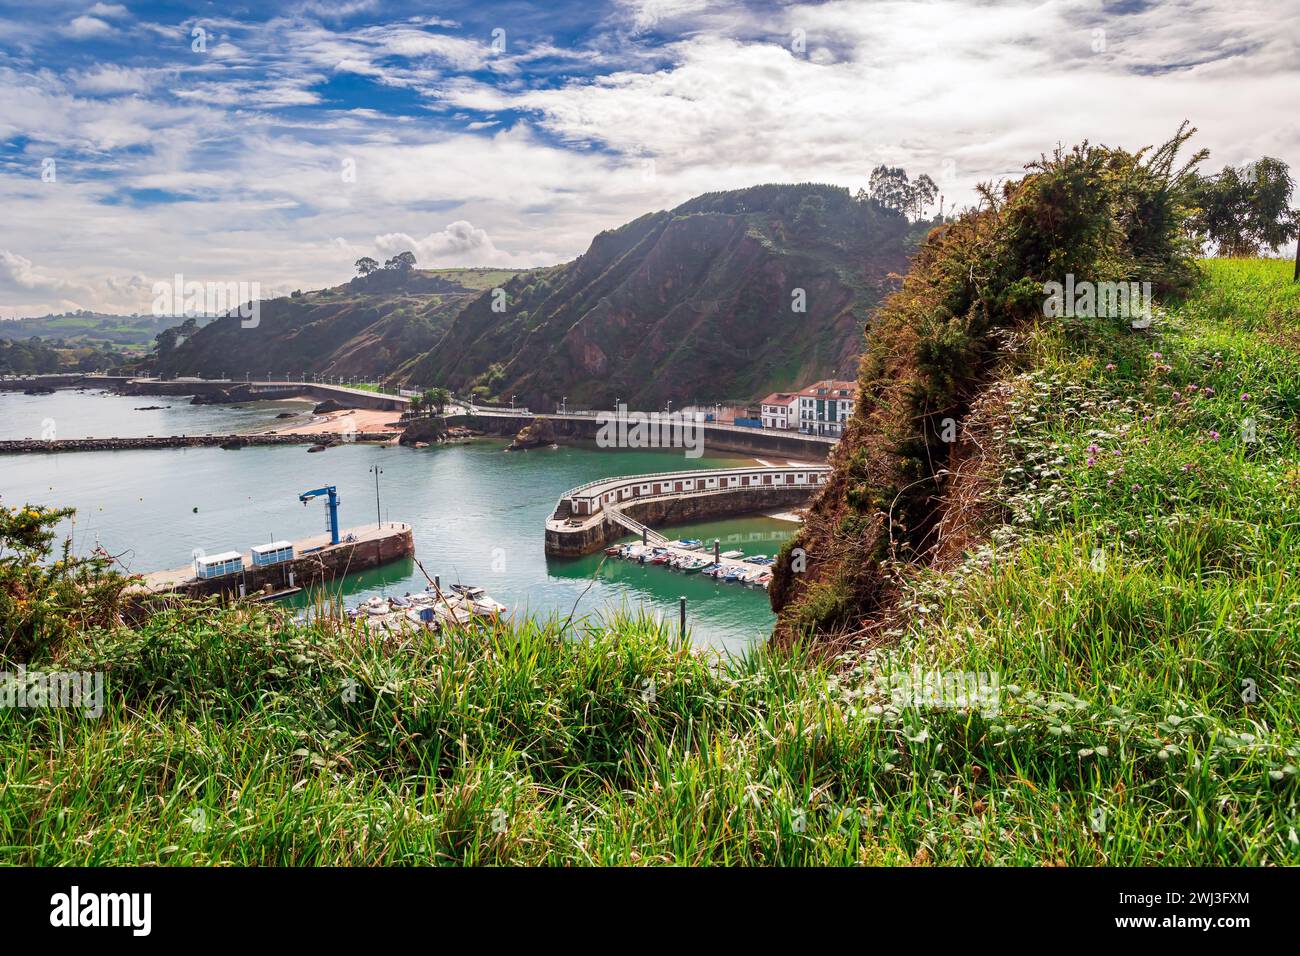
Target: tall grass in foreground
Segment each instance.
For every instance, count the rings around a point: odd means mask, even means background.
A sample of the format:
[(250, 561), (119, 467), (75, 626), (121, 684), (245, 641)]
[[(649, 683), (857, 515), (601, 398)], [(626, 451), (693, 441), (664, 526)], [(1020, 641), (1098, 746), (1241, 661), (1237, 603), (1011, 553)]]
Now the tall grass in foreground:
[[(1299, 864), (1300, 642), (1300, 465), (1294, 421), (1300, 409), (1300, 294), (1283, 263), (1212, 262), (1202, 289), (1163, 317), (1154, 338), (1088, 320), (1037, 333), (1027, 345), (1033, 371), (1008, 377), (1001, 497), (1008, 521), (953, 570), (912, 581), (889, 639), (830, 663), (761, 649), (742, 661), (717, 662), (680, 644), (654, 620), (630, 615), (567, 633), (546, 620), (379, 642), (336, 632), (325, 622), (294, 628), (266, 609), (171, 608), (137, 630), (83, 635), (37, 666), (108, 670), (108, 711), (97, 721), (60, 711), (0, 711), (0, 860), (11, 863), (364, 864), (494, 863), (663, 864)], [(996, 673), (997, 708), (914, 707), (881, 689), (886, 677), (914, 669)]]

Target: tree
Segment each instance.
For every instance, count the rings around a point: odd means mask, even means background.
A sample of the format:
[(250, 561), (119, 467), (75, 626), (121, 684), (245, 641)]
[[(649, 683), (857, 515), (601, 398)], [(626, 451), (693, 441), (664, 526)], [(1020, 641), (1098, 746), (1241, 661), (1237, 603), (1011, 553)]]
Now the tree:
[(366, 277), (380, 268), (379, 263), (374, 259), (370, 257), (360, 257), (354, 264), (358, 275)]
[(869, 196), (881, 206), (904, 215), (911, 201), (911, 189), (908, 176), (902, 167), (889, 167), (882, 164), (872, 170), (869, 182)]
[(384, 263), (384, 268), (391, 269), (401, 272), (408, 272), (413, 269), (416, 263), (416, 258), (413, 252), (407, 251), (403, 251), (389, 259)]
[(411, 417), (419, 417), (424, 400), (420, 394), (409, 398), (409, 406)]
[(925, 211), (935, 200), (938, 194), (938, 187), (929, 176), (923, 173), (918, 176), (910, 185), (908, 193), (908, 210), (914, 219), (919, 220), (924, 218)]
[(1218, 255), (1232, 257), (1256, 256), (1263, 250), (1273, 251), (1300, 232), (1300, 215), (1288, 205), (1294, 185), (1286, 162), (1270, 157), (1264, 157), (1256, 162), (1240, 167), (1226, 166), (1217, 176), (1199, 177), (1191, 192), (1196, 209), (1191, 221), (1192, 229), (1199, 237), (1216, 244)]
[(423, 403), (429, 409), (431, 414), (440, 415), (451, 401), (452, 397), (449, 391), (442, 387), (434, 387), (425, 391), (423, 397)]
[(797, 230), (806, 233), (814, 232), (824, 228), (825, 220), (825, 200), (821, 195), (811, 194), (804, 197), (797, 210), (794, 223)]

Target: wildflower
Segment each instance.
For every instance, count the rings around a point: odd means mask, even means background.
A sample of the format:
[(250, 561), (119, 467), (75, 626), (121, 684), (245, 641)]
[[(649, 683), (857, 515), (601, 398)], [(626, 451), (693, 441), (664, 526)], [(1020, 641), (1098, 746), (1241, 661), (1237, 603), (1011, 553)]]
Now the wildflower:
[(1195, 393), (1198, 389), (1198, 385), (1193, 383), (1188, 386), (1188, 393)]
[(1108, 363), (1105, 367), (1105, 371), (1113, 371), (1117, 368), (1114, 363)]
[(1175, 402), (1181, 400), (1181, 393), (1177, 391), (1172, 392), (1172, 397)]
[(1090, 467), (1094, 466), (1096, 463), (1096, 459), (1090, 456), (1087, 460), (1087, 466)]
[(1250, 401), (1251, 397), (1250, 393), (1242, 392), (1240, 399), (1243, 402)]
[(1214, 430), (1209, 431), (1209, 435), (1212, 441), (1218, 441), (1220, 437), (1219, 433)]
[(1203, 389), (1202, 394), (1206, 397), (1213, 397), (1216, 393), (1214, 388), (1208, 386)]

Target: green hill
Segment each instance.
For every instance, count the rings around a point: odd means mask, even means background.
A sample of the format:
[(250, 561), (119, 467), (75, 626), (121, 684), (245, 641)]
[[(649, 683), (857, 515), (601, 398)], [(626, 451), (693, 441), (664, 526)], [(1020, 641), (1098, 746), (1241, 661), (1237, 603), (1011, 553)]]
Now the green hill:
[(401, 370), (404, 378), (416, 385), (444, 384), (458, 391), (480, 386), (496, 396), (516, 395), (541, 408), (568, 396), (570, 404), (604, 406), (619, 397), (636, 407), (656, 407), (667, 401), (748, 399), (854, 367), (867, 315), (882, 295), (891, 273), (905, 271), (911, 228), (902, 216), (853, 199), (844, 188), (804, 184), (762, 186), (701, 196), (667, 212), (652, 213), (596, 237), (587, 252), (569, 264), (517, 274), (495, 295), (488, 293), (465, 304), (437, 346)]
[(304, 372), (374, 378), (387, 376), (399, 365), (436, 344), (458, 311), (484, 289), (515, 274), (512, 270), (483, 269), (415, 270), (403, 273), (384, 269), (338, 287), (262, 301), (256, 327), (247, 327), (236, 313), (211, 322), (168, 354), (158, 356), (156, 369), (164, 375), (295, 374)]

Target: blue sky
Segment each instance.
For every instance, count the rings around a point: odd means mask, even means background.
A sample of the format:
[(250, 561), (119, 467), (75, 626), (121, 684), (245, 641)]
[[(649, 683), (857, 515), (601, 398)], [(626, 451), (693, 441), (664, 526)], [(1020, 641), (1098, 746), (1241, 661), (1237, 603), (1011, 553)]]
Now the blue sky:
[(100, 2), (0, 2), (0, 318), (80, 308), (147, 312), (153, 283), (181, 272), (187, 279), (259, 282), (263, 295), (342, 282), (356, 257), (414, 249), (422, 266), (547, 264), (580, 255), (595, 233), (703, 192), (770, 181), (827, 181), (857, 189), (880, 161), (931, 174), (951, 205), (972, 202), (975, 183), (1011, 176), (1039, 152), (1083, 139), (1134, 147), (1164, 139), (1189, 117), (1217, 167), (1274, 154), (1300, 169), (1300, 17), (1295, 0), (1049, 0), (961, 0), (714, 3), (703, 0), (624, 0), (612, 3), (408, 3), (367, 0), (252, 4)]

